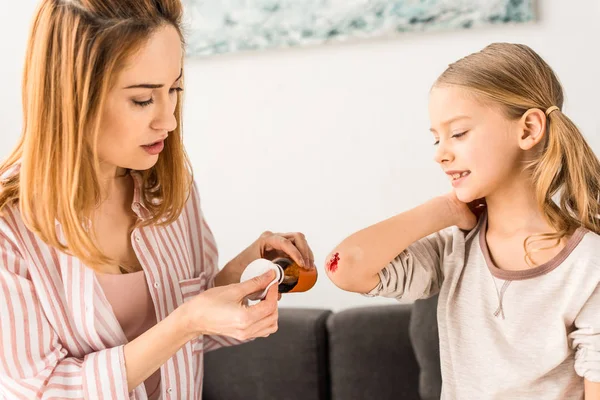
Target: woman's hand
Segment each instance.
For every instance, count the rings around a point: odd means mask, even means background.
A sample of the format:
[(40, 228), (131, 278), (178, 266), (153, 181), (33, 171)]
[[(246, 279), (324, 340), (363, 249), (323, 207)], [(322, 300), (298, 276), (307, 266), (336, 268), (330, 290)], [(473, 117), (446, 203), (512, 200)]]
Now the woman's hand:
[(262, 258), (273, 260), (279, 257), (289, 257), (299, 265), (308, 268), (315, 268), (313, 253), (304, 235), (298, 232), (286, 233), (273, 233), (269, 231), (263, 233), (260, 237), (226, 265), (215, 278), (215, 286), (225, 285), (239, 282), (242, 273), (248, 264), (257, 259)]
[(288, 233), (274, 233), (267, 231), (262, 234), (247, 250), (251, 262), (259, 258), (263, 258), (271, 260), (280, 257), (290, 257), (299, 265), (308, 268), (314, 267), (314, 255), (308, 244), (304, 235), (298, 232)]
[(478, 199), (468, 203), (464, 203), (458, 199), (454, 191), (452, 191), (443, 196), (448, 206), (448, 211), (452, 217), (454, 224), (460, 229), (468, 231), (474, 228), (480, 215), (485, 211), (486, 204), (485, 199)]
[(274, 271), (269, 272), (245, 282), (206, 290), (178, 307), (164, 319), (135, 339), (124, 345), (124, 356), (127, 367), (127, 387), (130, 392), (146, 379), (189, 341), (202, 334), (210, 334), (227, 336), (243, 341), (258, 337), (265, 337), (278, 330), (277, 286), (270, 287), (265, 299), (254, 306), (246, 306), (245, 296), (258, 291), (262, 292), (275, 277)]
[(275, 277), (274, 271), (270, 271), (262, 275), (242, 283), (238, 283), (209, 289), (180, 306), (185, 321), (184, 328), (192, 336), (197, 336), (201, 334), (209, 334), (229, 336), (239, 340), (247, 340), (258, 337), (265, 337), (277, 331), (278, 327), (277, 285), (272, 286), (268, 291), (266, 298), (253, 306), (246, 305), (245, 297), (254, 293), (263, 291)]

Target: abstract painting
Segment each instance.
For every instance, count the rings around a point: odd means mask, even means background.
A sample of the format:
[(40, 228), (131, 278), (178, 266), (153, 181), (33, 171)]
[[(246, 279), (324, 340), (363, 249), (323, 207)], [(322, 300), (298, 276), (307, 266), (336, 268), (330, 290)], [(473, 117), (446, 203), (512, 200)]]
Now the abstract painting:
[(183, 0), (185, 7), (185, 18), (188, 56), (202, 56), (243, 51), (304, 46), (362, 38), (390, 36), (405, 32), (411, 32), (475, 28), (486, 25), (520, 23), (534, 20), (533, 0)]

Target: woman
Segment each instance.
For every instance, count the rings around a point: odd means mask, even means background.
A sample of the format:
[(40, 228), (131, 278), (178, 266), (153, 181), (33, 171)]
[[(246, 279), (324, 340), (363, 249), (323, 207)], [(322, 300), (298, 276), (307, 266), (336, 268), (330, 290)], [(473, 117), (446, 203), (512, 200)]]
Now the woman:
[(272, 286), (266, 299), (253, 307), (246, 306), (245, 297), (266, 287), (274, 277), (268, 275), (239, 284), (241, 272), (252, 260), (286, 254), (302, 264), (314, 267), (313, 255), (302, 234), (264, 234), (218, 272), (215, 242), (205, 221), (182, 142), (180, 104), (183, 80), (181, 18), (183, 9), (179, 0), (43, 0), (37, 11), (30, 36), (23, 82), (24, 126), (19, 145), (0, 168), (0, 394), (10, 398), (185, 398), (201, 398), (203, 352), (277, 331), (277, 288)]

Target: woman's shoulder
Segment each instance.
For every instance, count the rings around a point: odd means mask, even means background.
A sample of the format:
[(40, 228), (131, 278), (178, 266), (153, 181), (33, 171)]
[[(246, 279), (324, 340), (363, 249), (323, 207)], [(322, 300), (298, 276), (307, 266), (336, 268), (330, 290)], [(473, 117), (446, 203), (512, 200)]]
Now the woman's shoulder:
[[(17, 228), (17, 224), (22, 220), (17, 198), (10, 195), (3, 199), (3, 204), (0, 204), (0, 234), (8, 233)], [(5, 190), (11, 190), (14, 185), (19, 185), (14, 181), (19, 178), (19, 173), (21, 169), (21, 164), (18, 162), (0, 171), (0, 194), (6, 194)]]
[(24, 253), (23, 242), (23, 237), (32, 235), (32, 234), (22, 220), (18, 205), (14, 204), (6, 204), (0, 211), (0, 254), (5, 257), (9, 254), (16, 255), (16, 254), (20, 255)]
[(182, 223), (186, 226), (191, 227), (191, 229), (196, 229), (204, 223), (204, 214), (201, 205), (200, 195), (196, 183), (192, 180), (188, 194), (182, 209), (174, 223)]
[(201, 213), (201, 198), (196, 180), (191, 180), (188, 196), (185, 204), (185, 208), (189, 211), (193, 211)]
[(0, 235), (5, 236), (15, 236), (18, 232), (26, 227), (23, 221), (19, 207), (16, 201), (12, 201), (5, 204), (0, 210)]

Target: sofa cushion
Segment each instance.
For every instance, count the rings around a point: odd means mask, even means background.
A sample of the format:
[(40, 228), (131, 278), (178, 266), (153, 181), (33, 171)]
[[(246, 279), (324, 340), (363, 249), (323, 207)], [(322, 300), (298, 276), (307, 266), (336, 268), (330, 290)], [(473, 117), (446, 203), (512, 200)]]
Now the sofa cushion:
[(329, 398), (329, 382), (327, 360), (327, 344), (326, 321), (331, 314), (330, 310), (280, 308), (279, 313), (279, 331), (267, 338), (261, 338), (242, 345), (215, 350), (205, 355), (205, 368), (203, 400), (272, 400), (278, 399), (295, 400), (325, 400)]
[(334, 314), (328, 320), (330, 355), (330, 367), (332, 400), (362, 400), (366, 399), (391, 400), (418, 400), (418, 369), (408, 334), (411, 306), (404, 304), (396, 305), (354, 308)]

